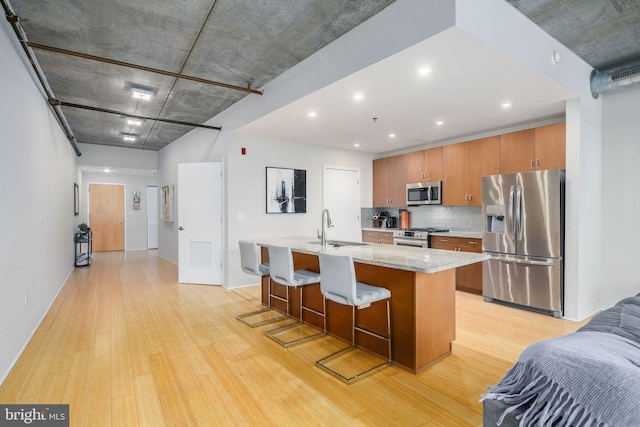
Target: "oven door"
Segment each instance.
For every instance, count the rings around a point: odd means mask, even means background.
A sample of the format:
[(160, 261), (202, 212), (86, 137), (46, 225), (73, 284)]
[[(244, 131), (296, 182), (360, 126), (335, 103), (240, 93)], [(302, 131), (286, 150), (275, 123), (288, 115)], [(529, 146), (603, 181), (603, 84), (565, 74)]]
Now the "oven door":
[(399, 246), (415, 247), (422, 248), (428, 248), (428, 242), (427, 240), (415, 239), (410, 239), (399, 237), (394, 237), (394, 245)]

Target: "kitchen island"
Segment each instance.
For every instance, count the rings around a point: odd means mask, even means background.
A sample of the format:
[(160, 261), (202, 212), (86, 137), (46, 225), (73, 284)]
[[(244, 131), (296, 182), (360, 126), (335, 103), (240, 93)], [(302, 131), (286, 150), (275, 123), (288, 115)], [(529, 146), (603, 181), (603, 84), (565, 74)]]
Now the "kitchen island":
[[(262, 262), (268, 262), (268, 245), (291, 246), (295, 268), (319, 272), (318, 253), (324, 252), (351, 256), (354, 260), (357, 281), (387, 288), (392, 292), (391, 305), (393, 352), (392, 358), (395, 364), (416, 373), (449, 354), (451, 350), (451, 343), (455, 338), (455, 268), (486, 260), (490, 257), (482, 254), (366, 243), (342, 244), (328, 244), (324, 248), (316, 239), (305, 237), (282, 237), (253, 240), (262, 247)], [(351, 308), (327, 301), (327, 333), (347, 341), (351, 340)], [(372, 305), (369, 309), (358, 311), (356, 321), (359, 326), (384, 334), (386, 330), (385, 303), (381, 302)], [(323, 313), (323, 304), (319, 284), (303, 286), (304, 305)], [(357, 345), (386, 357), (386, 344), (365, 334), (357, 334)], [(323, 317), (310, 311), (303, 311), (303, 321), (320, 328), (323, 328)], [(291, 289), (290, 294), (292, 316), (299, 311), (299, 290)], [(262, 301), (265, 306), (268, 302), (268, 278), (262, 278)], [(286, 298), (286, 287), (272, 282), (272, 293)], [(272, 297), (271, 306), (280, 311), (286, 311), (286, 304)]]

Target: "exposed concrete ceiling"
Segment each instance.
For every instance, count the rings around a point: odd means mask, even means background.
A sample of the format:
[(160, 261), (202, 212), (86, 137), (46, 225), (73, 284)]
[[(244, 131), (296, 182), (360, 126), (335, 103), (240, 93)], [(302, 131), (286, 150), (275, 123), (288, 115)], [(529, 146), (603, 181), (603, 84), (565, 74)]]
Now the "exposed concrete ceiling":
[[(194, 77), (257, 90), (299, 62), (390, 5), (394, 0), (175, 0), (155, 3), (149, 0), (9, 0), (29, 42)], [(380, 128), (392, 115), (397, 119), (392, 129), (384, 129), (384, 135), (393, 132), (406, 135), (394, 149), (438, 141), (562, 114), (562, 100), (569, 96), (566, 90), (507, 59), (457, 32), (450, 32), (419, 44), (248, 125), (241, 131), (264, 136), (350, 148), (359, 140), (372, 142), (362, 150), (380, 153), (391, 150), (387, 140), (377, 143), (370, 133), (375, 116)], [(256, 94), (51, 51), (36, 47), (32, 48), (58, 101), (152, 118), (201, 124), (246, 96), (262, 96)], [(640, 56), (640, 0), (506, 0), (597, 69)], [(420, 80), (409, 80), (405, 95), (397, 87), (378, 93), (378, 104), (369, 104), (360, 124), (348, 111), (337, 112), (314, 133), (297, 129), (290, 117), (310, 108), (310, 101), (323, 103), (359, 82), (388, 80), (391, 72), (400, 76), (411, 56), (445, 51), (442, 73), (452, 75), (464, 65), (455, 59), (478, 49), (505, 67), (514, 67), (514, 79), (491, 78), (491, 69), (473, 69), (478, 78), (461, 87), (459, 79), (439, 80), (438, 91), (425, 100), (416, 95), (411, 85), (425, 85)], [(141, 126), (128, 125), (122, 115), (65, 106), (61, 107), (78, 142), (159, 150), (194, 127), (145, 119)], [(487, 108), (510, 97), (527, 98), (527, 109), (513, 109), (510, 116)], [(462, 111), (469, 120), (455, 122), (455, 133), (432, 126), (434, 120), (461, 116)], [(154, 94), (149, 102), (131, 99), (131, 88), (145, 89)], [(452, 100), (462, 89), (466, 90), (464, 106)], [(123, 133), (137, 134), (136, 142), (123, 142)]]
[[(259, 88), (291, 67), (384, 8), (394, 0), (333, 0), (311, 1), (289, 0), (177, 0), (160, 2), (148, 0), (10, 0), (15, 14), (22, 20), (21, 25), (30, 42), (244, 87)], [(201, 124), (249, 94), (244, 92), (151, 73), (131, 68), (103, 63), (40, 49), (33, 49), (57, 100), (150, 117), (159, 117)], [(61, 107), (79, 142), (158, 150), (193, 128), (148, 120), (138, 127), (127, 126), (123, 118), (117, 115), (75, 108)], [(155, 94), (150, 101), (132, 100), (132, 87), (147, 89)], [(122, 132), (139, 134), (136, 143), (123, 143)]]
[(600, 69), (631, 60), (640, 58), (640, 0), (507, 0), (544, 30), (570, 49), (596, 69)]

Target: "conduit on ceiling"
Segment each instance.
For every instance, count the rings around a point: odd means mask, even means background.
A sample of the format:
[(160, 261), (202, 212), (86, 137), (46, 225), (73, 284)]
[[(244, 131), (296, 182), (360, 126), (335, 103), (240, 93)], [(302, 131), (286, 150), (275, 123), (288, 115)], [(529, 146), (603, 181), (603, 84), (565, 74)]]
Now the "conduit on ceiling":
[[(28, 45), (26, 34), (19, 25), (20, 20), (18, 16), (14, 14), (9, 5), (5, 0), (0, 0), (4, 9), (6, 18), (11, 25), (24, 51), (26, 56), (30, 63), (35, 73), (38, 80), (48, 99), (54, 98), (53, 92), (49, 85), (39, 64), (32, 50)], [(77, 144), (77, 140), (59, 105), (58, 107), (50, 104), (56, 118), (63, 129), (69, 142), (78, 157), (82, 155)]]
[(250, 84), (246, 87), (239, 86), (201, 78), (168, 71), (145, 66), (116, 60), (83, 53), (31, 42), (26, 42), (30, 48), (48, 51), (100, 62), (134, 69), (163, 75), (181, 79), (189, 80), (197, 82), (246, 92), (254, 94), (263, 95), (262, 91), (252, 89)]
[(97, 107), (71, 103), (62, 101), (52, 98), (49, 99), (49, 104), (55, 107), (61, 106), (82, 109), (105, 113), (145, 120), (174, 124), (221, 131), (221, 127), (200, 124), (177, 120), (142, 116), (108, 109)]

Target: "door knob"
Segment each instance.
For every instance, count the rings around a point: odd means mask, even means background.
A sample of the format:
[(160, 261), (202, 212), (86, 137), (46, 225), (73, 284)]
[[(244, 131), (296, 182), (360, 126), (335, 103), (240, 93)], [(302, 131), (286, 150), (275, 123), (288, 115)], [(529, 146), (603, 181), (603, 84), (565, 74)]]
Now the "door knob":
[(184, 229), (185, 228), (181, 226), (179, 227), (178, 228), (179, 231), (183, 231)]

